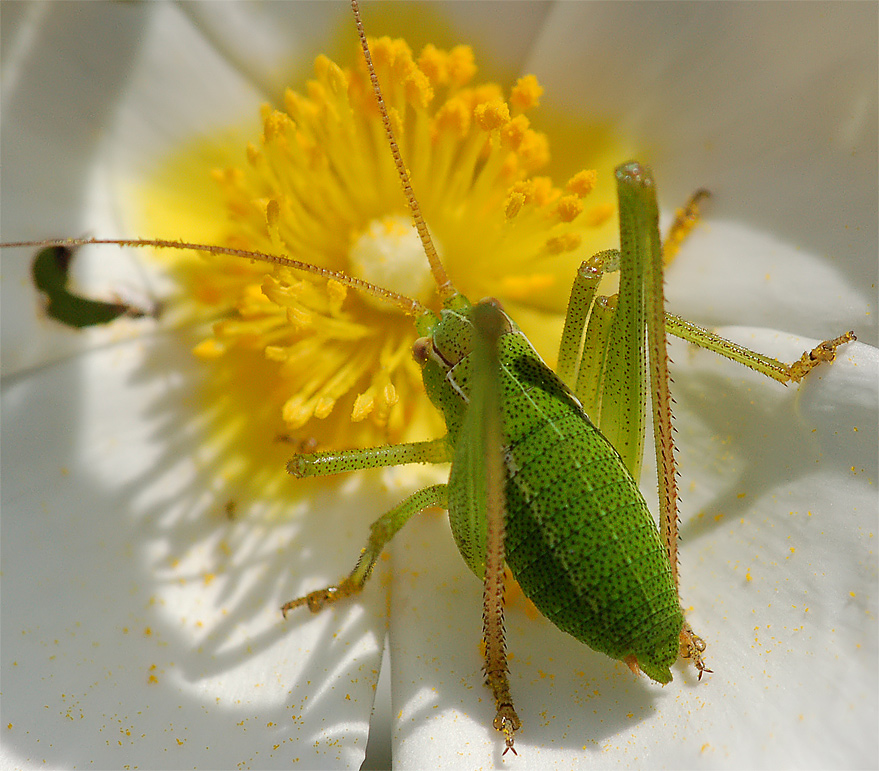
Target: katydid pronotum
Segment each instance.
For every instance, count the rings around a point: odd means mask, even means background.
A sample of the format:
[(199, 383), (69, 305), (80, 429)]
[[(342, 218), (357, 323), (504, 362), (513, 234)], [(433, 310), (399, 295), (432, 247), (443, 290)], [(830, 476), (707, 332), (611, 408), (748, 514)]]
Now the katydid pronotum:
[[(645, 388), (641, 384), (644, 378), (640, 372), (631, 377), (627, 376), (625, 372), (620, 372), (609, 367), (603, 371), (607, 374), (603, 376), (589, 376), (581, 374), (578, 380), (583, 380), (588, 384), (599, 386), (598, 390), (604, 390), (603, 382), (612, 384), (622, 382), (633, 384), (638, 384), (638, 388)], [(590, 321), (586, 324), (587, 334), (587, 343), (585, 344), (586, 350), (592, 350), (590, 346), (591, 336), (596, 333), (600, 328), (598, 321)], [(604, 417), (606, 410), (602, 410), (600, 414), (596, 412), (594, 416), (596, 421), (601, 421), (601, 425), (604, 430), (609, 436), (612, 432), (610, 427), (612, 419)], [(642, 432), (629, 430), (622, 432), (628, 436), (638, 438)], [(564, 351), (569, 352), (575, 350), (577, 346), (567, 345)], [(610, 399), (615, 405), (622, 401), (622, 397), (617, 397)], [(604, 339), (615, 340), (615, 335), (608, 335)], [(460, 463), (456, 463), (460, 473), (464, 473), (461, 469), (462, 467)], [(632, 451), (630, 454), (640, 457), (640, 453)], [(698, 339), (700, 334), (696, 331), (692, 335)], [(675, 562), (672, 558), (669, 564), (674, 567)], [(571, 383), (569, 375), (565, 380)], [(622, 295), (627, 296), (625, 290)], [(582, 373), (583, 369), (582, 364), (580, 368)], [(607, 265), (609, 269), (613, 265)], [(675, 322), (669, 321), (670, 325)], [(707, 339), (703, 336), (702, 340)], [(599, 313), (598, 309), (595, 314)], [(574, 365), (576, 368), (576, 361)]]

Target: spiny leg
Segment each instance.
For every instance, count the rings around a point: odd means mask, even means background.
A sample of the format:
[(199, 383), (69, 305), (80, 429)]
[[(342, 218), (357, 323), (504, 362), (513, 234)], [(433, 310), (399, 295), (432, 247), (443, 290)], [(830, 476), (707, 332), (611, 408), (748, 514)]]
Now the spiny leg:
[(289, 610), (305, 605), (314, 613), (339, 600), (357, 593), (361, 590), (371, 574), (375, 564), (383, 549), (404, 524), (416, 513), (431, 507), (443, 508), (447, 507), (447, 486), (442, 484), (422, 489), (416, 492), (372, 523), (368, 540), (355, 567), (350, 574), (335, 585), (311, 592), (306, 595), (287, 602), (281, 608), (284, 617)]
[(483, 593), (483, 620), (484, 666), (486, 683), (491, 689), (495, 700), (496, 714), (493, 723), (495, 729), (503, 734), (505, 742), (504, 754), (511, 749), (515, 755), (514, 735), (521, 727), (521, 722), (515, 710), (509, 685), (504, 629), (505, 485), (501, 415), (498, 345), (501, 335), (510, 330), (506, 319), (495, 304), (487, 302), (476, 306), (474, 313), (476, 335), (474, 384), (462, 439), (465, 434), (484, 461), (484, 484), (479, 504), (484, 507), (486, 527), (485, 571)]
[[(412, 515), (425, 508), (433, 506), (446, 508), (446, 485), (439, 485), (416, 492), (371, 525), (368, 543), (353, 571), (338, 584), (318, 590), (284, 604), (281, 609), (285, 617), (288, 610), (305, 605), (315, 613), (327, 605), (360, 591), (368, 578), (383, 548)], [(363, 469), (412, 463), (438, 463), (450, 460), (449, 447), (444, 438), (430, 441), (334, 452), (323, 452), (297, 455), (288, 462), (287, 471), (298, 478), (350, 472)]]
[[(627, 355), (633, 345), (640, 346), (645, 325), (651, 338), (651, 388), (654, 406), (654, 433), (659, 481), (661, 529), (677, 588), (678, 584), (677, 545), (677, 494), (675, 484), (665, 333), (673, 334), (752, 368), (783, 383), (799, 381), (821, 363), (833, 361), (837, 347), (856, 339), (852, 332), (824, 342), (790, 365), (742, 347), (663, 310), (662, 265), (670, 260), (698, 220), (700, 203), (709, 193), (699, 190), (679, 213), (661, 251), (658, 247), (658, 224), (653, 213), (642, 222), (625, 212), (622, 189), (620, 195), (622, 256), (612, 252), (601, 253), (582, 264), (572, 289), (559, 356), (559, 374), (581, 401), (587, 413), (615, 445), (630, 448), (623, 458), (636, 480), (640, 469), (637, 439), (643, 440), (643, 400), (632, 399), (634, 383), (621, 389), (617, 384), (630, 375), (618, 362), (643, 361), (643, 354)], [(686, 623), (681, 633), (681, 656), (693, 659), (700, 676), (707, 671), (701, 655), (706, 645)], [(620, 303), (613, 298), (595, 297), (596, 288), (604, 272), (621, 269)], [(643, 307), (629, 287), (650, 281), (646, 293), (646, 317), (638, 318)], [(632, 237), (646, 237), (647, 244), (633, 263), (631, 256)], [(616, 445), (621, 427), (628, 436), (628, 444)], [(628, 339), (617, 338), (615, 330), (625, 329)], [(655, 213), (655, 199), (650, 210)]]
[(852, 330), (836, 338), (822, 342), (810, 351), (804, 352), (800, 359), (792, 364), (787, 364), (739, 345), (673, 314), (666, 314), (666, 327), (669, 333), (744, 365), (782, 383), (799, 382), (813, 369), (823, 363), (830, 363), (835, 359), (836, 351), (840, 346), (857, 339)]
[[(823, 363), (834, 361), (836, 350), (840, 345), (857, 340), (854, 332), (850, 331), (830, 340), (824, 341), (810, 351), (806, 351), (797, 362), (789, 365), (738, 345), (673, 314), (666, 314), (667, 332), (756, 370), (782, 383), (799, 382), (813, 369)], [(663, 262), (666, 266), (673, 261), (683, 243), (700, 219), (700, 204), (711, 195), (708, 190), (700, 189), (692, 195), (684, 208), (679, 209), (663, 244)]]
[(682, 244), (690, 234), (700, 219), (700, 205), (702, 201), (710, 197), (710, 192), (705, 189), (698, 189), (690, 198), (684, 207), (676, 211), (675, 218), (663, 242), (662, 248), (663, 264), (667, 266), (674, 260)]
[(621, 228), (626, 227), (632, 234), (632, 249), (638, 263), (642, 266), (645, 291), (645, 313), (650, 383), (652, 397), (654, 437), (660, 511), (660, 531), (665, 543), (675, 587), (679, 591), (678, 562), (678, 530), (677, 493), (667, 349), (662, 251), (658, 227), (658, 211), (655, 186), (649, 170), (640, 167), (623, 176), (618, 170)]
[[(680, 596), (680, 587), (678, 559), (679, 519), (669, 373), (668, 369), (667, 338), (668, 327), (664, 295), (664, 250), (660, 241), (655, 187), (649, 170), (638, 168), (624, 178), (618, 171), (621, 219), (621, 229), (626, 218), (628, 227), (634, 231), (633, 246), (644, 269), (646, 334), (649, 357), (650, 388), (652, 396), (654, 439), (660, 512), (660, 532), (665, 545), (676, 593)], [(685, 619), (680, 635), (679, 656), (693, 660), (700, 680), (704, 672), (711, 672), (705, 664), (702, 655), (707, 647)], [(705, 193), (693, 198), (685, 213), (689, 218), (682, 221), (680, 212), (676, 225), (687, 232), (695, 220), (698, 201)]]
[[(572, 294), (566, 326), (568, 345), (578, 346), (585, 333), (586, 344), (581, 357), (578, 350), (559, 359), (574, 371), (566, 380), (575, 382), (575, 393), (587, 409), (596, 409), (590, 416), (620, 453), (634, 479), (639, 479), (643, 449), (647, 385), (643, 372), (648, 359), (657, 472), (661, 535), (664, 542), (675, 587), (679, 589), (677, 492), (666, 337), (666, 315), (664, 307), (663, 250), (659, 235), (655, 185), (649, 170), (637, 164), (628, 164), (617, 169), (620, 216), (620, 252), (616, 261), (612, 252), (598, 262), (606, 270), (620, 269), (620, 290), (615, 302), (603, 304), (589, 297), (593, 310), (586, 315), (576, 307), (583, 304), (584, 289)], [(687, 624), (681, 632), (681, 654), (693, 660), (700, 673), (708, 671), (700, 657), (706, 646)], [(693, 198), (672, 228), (672, 239), (678, 245), (696, 221), (699, 202), (706, 195), (702, 191)], [(580, 283), (597, 284), (593, 269), (585, 262), (578, 277)], [(596, 335), (609, 336), (610, 340), (596, 339)]]
[(410, 463), (444, 463), (452, 459), (448, 442), (444, 438), (429, 441), (381, 446), (361, 449), (298, 454), (287, 463), (287, 471), (294, 476), (299, 478), (337, 474), (372, 468), (402, 465)]
[(686, 620), (680, 634), (680, 640), (679, 657), (692, 660), (698, 673), (698, 678), (700, 681), (703, 673), (712, 673), (712, 670), (708, 669), (703, 660), (702, 655), (706, 648), (704, 640), (693, 632), (692, 628)]

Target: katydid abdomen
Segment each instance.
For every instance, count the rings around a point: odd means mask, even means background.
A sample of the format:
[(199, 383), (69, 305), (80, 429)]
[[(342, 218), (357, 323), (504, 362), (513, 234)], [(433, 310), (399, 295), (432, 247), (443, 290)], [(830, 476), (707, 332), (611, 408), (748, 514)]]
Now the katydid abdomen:
[[(519, 584), (541, 613), (562, 629), (593, 648), (619, 660), (637, 664), (652, 679), (665, 683), (671, 679), (670, 666), (678, 656), (683, 619), (666, 551), (641, 492), (616, 451), (585, 414), (577, 400), (510, 321), (510, 331), (500, 338), (499, 353), (506, 511), (505, 558)], [(468, 456), (472, 442), (467, 423), (472, 374), (469, 306), (442, 315), (431, 335), (433, 353), (424, 364), (425, 388), (445, 415), (455, 452), (448, 490), (449, 520), (463, 558), (480, 578), (484, 572), (484, 521), (473, 508), (474, 483)]]

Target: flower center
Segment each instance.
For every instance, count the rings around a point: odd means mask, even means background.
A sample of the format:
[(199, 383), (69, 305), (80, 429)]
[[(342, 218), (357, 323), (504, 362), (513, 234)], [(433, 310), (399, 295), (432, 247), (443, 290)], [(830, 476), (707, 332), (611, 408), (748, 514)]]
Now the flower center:
[[(434, 294), (434, 283), (420, 239), (410, 217), (392, 214), (372, 220), (361, 235), (356, 239), (349, 253), (349, 266), (352, 274), (377, 286), (388, 289), (426, 304), (430, 304)], [(361, 297), (370, 305), (380, 310), (398, 312), (396, 307), (384, 302), (379, 298), (364, 292)]]
[[(542, 90), (532, 75), (523, 77), (506, 95), (498, 84), (470, 84), (476, 72), (471, 49), (462, 45), (446, 53), (430, 45), (416, 58), (403, 41), (384, 38), (371, 42), (373, 58), (393, 128), (425, 220), (442, 251), (444, 266), (456, 289), (469, 298), (498, 297), (542, 355), (553, 357), (576, 265), (607, 242), (614, 210), (612, 184), (593, 194), (597, 173), (580, 171), (561, 189), (536, 173), (550, 161), (547, 136), (533, 129), (525, 114), (537, 107)], [(222, 399), (206, 394), (206, 409), (224, 438), (230, 425), (240, 425), (265, 445), (301, 448), (337, 449), (434, 438), (445, 432), (439, 416), (424, 394), (420, 369), (411, 356), (414, 322), (377, 298), (309, 275), (230, 258), (189, 261), (173, 268), (195, 313), (213, 319), (212, 335), (196, 347), (196, 354), (215, 369), (205, 379), (220, 388)], [(214, 172), (227, 215), (220, 241), (231, 246), (279, 255), (351, 275), (439, 309), (427, 260), (408, 214), (364, 62), (347, 72), (322, 55), (315, 62), (315, 77), (302, 93), (287, 91), (283, 109), (262, 108), (262, 134), (246, 148), (246, 161)], [(180, 200), (168, 200), (169, 217), (179, 216)], [(153, 231), (168, 232), (165, 223), (152, 223)]]

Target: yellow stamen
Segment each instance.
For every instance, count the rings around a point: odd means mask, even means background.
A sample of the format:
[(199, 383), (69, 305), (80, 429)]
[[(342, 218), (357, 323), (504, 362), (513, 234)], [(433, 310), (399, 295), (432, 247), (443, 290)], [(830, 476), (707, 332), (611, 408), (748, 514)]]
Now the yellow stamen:
[(475, 115), (476, 121), (478, 126), (485, 131), (489, 131), (502, 128), (510, 119), (509, 108), (503, 100), (497, 99), (476, 106)]
[(512, 90), (510, 99), (510, 103), (516, 112), (524, 112), (539, 105), (539, 98), (543, 93), (543, 89), (539, 84), (535, 76), (531, 75), (526, 75), (518, 80), (517, 84)]
[(579, 172), (570, 179), (566, 187), (572, 193), (582, 198), (592, 192), (597, 184), (598, 176), (596, 170), (584, 170)]
[[(552, 308), (563, 314), (567, 291), (579, 261), (607, 243), (588, 244), (591, 230), (612, 216), (613, 208), (590, 199), (599, 179), (593, 170), (574, 174), (563, 193), (548, 177), (530, 176), (549, 162), (549, 142), (522, 113), (537, 107), (543, 90), (532, 75), (521, 78), (507, 96), (496, 83), (470, 84), (476, 73), (472, 50), (464, 45), (447, 52), (428, 45), (416, 60), (405, 42), (383, 38), (373, 42), (373, 58), (413, 186), (448, 273), (459, 290), (474, 300), (491, 294), (519, 310), (523, 326), (540, 347), (541, 331), (533, 325)], [(222, 409), (212, 401), (211, 415), (240, 408), (248, 426), (267, 445), (280, 435), (295, 446), (338, 448), (440, 436), (445, 430), (423, 393), (419, 368), (412, 359), (413, 323), (378, 298), (284, 269), (213, 257), (180, 262), (180, 279), (201, 316), (214, 320), (212, 335), (195, 346), (195, 355), (213, 365), (212, 394), (222, 393)], [(266, 106), (260, 111), (262, 134), (245, 147), (246, 164), (220, 169), (212, 173), (227, 210), (223, 242), (248, 249), (276, 253), (350, 274), (437, 307), (427, 263), (411, 223), (381, 127), (373, 93), (362, 62), (349, 72), (322, 55), (315, 60), (315, 77), (303, 92), (287, 91), (283, 111)], [(238, 435), (224, 426), (217, 435)]]

